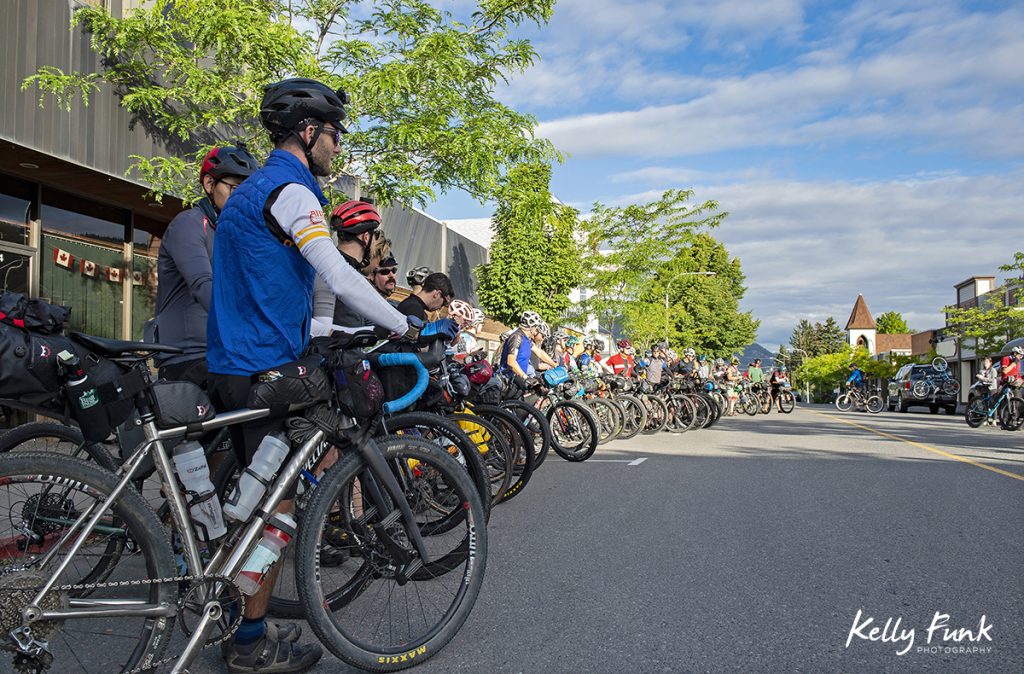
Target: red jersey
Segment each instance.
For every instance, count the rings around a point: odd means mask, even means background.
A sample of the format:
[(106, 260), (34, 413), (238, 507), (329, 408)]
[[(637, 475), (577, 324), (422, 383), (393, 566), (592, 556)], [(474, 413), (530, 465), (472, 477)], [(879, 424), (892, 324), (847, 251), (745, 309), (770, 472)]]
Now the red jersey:
[(614, 374), (628, 377), (632, 375), (634, 363), (632, 356), (623, 356), (620, 352), (607, 359), (607, 363), (613, 370)]
[(1004, 356), (1001, 361), (1001, 374), (1004, 382), (1011, 377), (1020, 377), (1020, 365), (1018, 361), (1009, 356)]

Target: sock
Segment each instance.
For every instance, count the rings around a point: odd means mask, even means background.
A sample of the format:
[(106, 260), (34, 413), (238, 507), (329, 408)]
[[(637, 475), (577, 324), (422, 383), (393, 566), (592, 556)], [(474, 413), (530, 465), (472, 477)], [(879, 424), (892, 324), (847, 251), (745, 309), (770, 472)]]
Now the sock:
[(243, 618), (239, 627), (234, 636), (235, 644), (241, 646), (253, 644), (259, 641), (264, 636), (266, 629), (265, 616), (255, 619)]

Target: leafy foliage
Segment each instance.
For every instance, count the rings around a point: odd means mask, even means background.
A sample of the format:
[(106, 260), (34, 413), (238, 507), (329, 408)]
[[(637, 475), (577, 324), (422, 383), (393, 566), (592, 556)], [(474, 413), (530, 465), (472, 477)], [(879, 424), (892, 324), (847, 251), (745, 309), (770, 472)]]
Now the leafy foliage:
[(38, 86), (41, 105), (49, 95), (66, 108), (77, 98), (85, 102), (102, 87), (110, 86), (121, 95), (121, 104), (167, 146), (170, 156), (151, 158), (134, 156), (132, 170), (158, 194), (197, 195), (197, 162), (212, 144), (245, 140), (258, 156), (269, 151), (269, 140), (257, 120), (264, 85), (291, 76), (311, 77), (347, 91), (353, 100), (349, 110), (352, 132), (343, 139), (344, 149), (333, 169), (366, 177), (368, 191), (385, 204), (396, 201), (426, 203), (439, 190), (461, 189), (481, 200), (494, 197), (510, 168), (520, 163), (548, 162), (562, 158), (548, 141), (533, 136), (535, 120), (500, 103), (493, 94), (496, 85), (531, 66), (537, 55), (528, 41), (512, 37), (512, 30), (524, 23), (547, 23), (555, 0), (480, 0), (466, 22), (424, 0), (290, 0), (154, 0), (118, 19), (97, 6), (76, 10), (72, 23), (84, 27), (103, 65), (100, 73), (66, 72), (48, 65), (24, 81), (22, 89)]
[(910, 332), (909, 328), (901, 313), (894, 311), (888, 311), (881, 314), (876, 320), (878, 334), (904, 334)]
[(848, 344), (842, 349), (835, 352), (822, 354), (805, 360), (794, 370), (794, 382), (809, 382), (819, 394), (818, 400), (830, 400), (832, 391), (849, 377), (849, 363), (855, 363), (868, 378), (886, 380), (893, 377), (902, 363), (884, 360), (874, 360), (864, 347), (853, 350)]
[(514, 167), (498, 197), (498, 206), (491, 223), (495, 233), (490, 252), (490, 262), (477, 268), (478, 282), (477, 292), (482, 306), (488, 313), (509, 325), (515, 325), (525, 310), (536, 310), (546, 321), (553, 322), (563, 316), (570, 304), (568, 294), (581, 280), (580, 250), (574, 236), (579, 222), (577, 210), (554, 201), (549, 190), (551, 171), (547, 164), (533, 164)]
[(730, 258), (724, 246), (709, 233), (728, 216), (713, 199), (692, 206), (693, 190), (668, 190), (656, 201), (615, 208), (596, 203), (590, 217), (582, 224), (585, 243), (583, 286), (588, 289), (588, 298), (576, 308), (577, 320), (594, 314), (607, 323), (620, 322), (636, 345), (647, 345), (667, 338), (673, 344), (691, 346), (707, 354), (726, 355), (753, 342), (758, 324), (748, 312), (739, 312), (738, 303), (745, 291), (739, 259)]
[(812, 324), (807, 319), (802, 319), (792, 333), (789, 343), (795, 354), (794, 358), (798, 363), (807, 358), (813, 358), (821, 355), (839, 353), (849, 348), (845, 332), (832, 317), (828, 317), (825, 321)]

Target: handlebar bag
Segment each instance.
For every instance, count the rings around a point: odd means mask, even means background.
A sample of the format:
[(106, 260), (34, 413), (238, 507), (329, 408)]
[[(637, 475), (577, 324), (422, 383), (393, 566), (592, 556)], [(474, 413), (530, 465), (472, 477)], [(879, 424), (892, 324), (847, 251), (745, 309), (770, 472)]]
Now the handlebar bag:
[(250, 408), (286, 407), (293, 404), (309, 404), (331, 400), (333, 388), (324, 367), (324, 358), (318, 354), (312, 354), (295, 361), (281, 365), (260, 374), (254, 376), (254, 384), (250, 392), (247, 404)]
[(569, 379), (568, 372), (564, 366), (558, 366), (542, 373), (545, 381), (549, 386), (553, 387), (566, 381)]
[(380, 411), (385, 400), (385, 392), (381, 380), (361, 353), (350, 351), (341, 351), (333, 364), (335, 388), (340, 409), (348, 415), (360, 419), (369, 419)]

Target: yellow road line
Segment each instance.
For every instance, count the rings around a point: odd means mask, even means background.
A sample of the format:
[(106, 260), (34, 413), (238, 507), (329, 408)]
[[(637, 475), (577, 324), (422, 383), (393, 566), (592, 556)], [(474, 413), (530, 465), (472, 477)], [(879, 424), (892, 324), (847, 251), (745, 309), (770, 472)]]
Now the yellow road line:
[(815, 413), (828, 418), (845, 423), (881, 436), (900, 441), (947, 458), (956, 460), (1018, 480), (1024, 481), (1024, 475), (1011, 472), (940, 450), (930, 446), (882, 431), (845, 419), (814, 410), (809, 410)]

